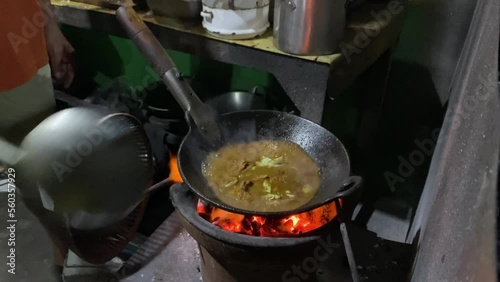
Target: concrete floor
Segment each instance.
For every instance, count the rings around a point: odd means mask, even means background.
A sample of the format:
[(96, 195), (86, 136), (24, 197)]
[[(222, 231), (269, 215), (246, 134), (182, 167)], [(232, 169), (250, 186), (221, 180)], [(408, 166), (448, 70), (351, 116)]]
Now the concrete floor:
[(7, 194), (4, 189), (0, 186), (0, 281), (5, 282), (30, 282), (34, 281), (41, 282), (51, 282), (58, 281), (52, 270), (53, 263), (52, 244), (47, 234), (44, 229), (38, 221), (23, 204), (20, 198), (16, 198), (16, 219), (17, 219), (15, 236), (16, 250), (16, 263), (14, 275), (7, 272), (9, 268), (6, 263), (8, 259), (6, 257), (9, 253), (10, 246), (7, 245), (8, 242), (9, 232), (6, 228), (11, 223), (7, 223)]

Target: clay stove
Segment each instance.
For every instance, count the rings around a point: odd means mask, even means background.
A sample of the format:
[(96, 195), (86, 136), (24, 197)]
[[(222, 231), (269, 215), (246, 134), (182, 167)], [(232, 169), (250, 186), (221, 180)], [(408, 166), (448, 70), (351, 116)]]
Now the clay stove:
[[(200, 251), (200, 263), (201, 275), (204, 282), (241, 282), (260, 281), (264, 282), (287, 281), (333, 281), (322, 268), (332, 268), (347, 269), (347, 273), (340, 271), (336, 274), (350, 276), (344, 260), (344, 253), (337, 221), (333, 220), (336, 215), (335, 206), (329, 205), (318, 210), (286, 218), (274, 219), (264, 219), (249, 215), (237, 215), (208, 206), (199, 200), (187, 186), (181, 183), (170, 188), (172, 201), (179, 215), (183, 226), (192, 237), (197, 241)], [(308, 224), (303, 223), (305, 218), (316, 213), (323, 214), (311, 223), (313, 228), (307, 228)]]

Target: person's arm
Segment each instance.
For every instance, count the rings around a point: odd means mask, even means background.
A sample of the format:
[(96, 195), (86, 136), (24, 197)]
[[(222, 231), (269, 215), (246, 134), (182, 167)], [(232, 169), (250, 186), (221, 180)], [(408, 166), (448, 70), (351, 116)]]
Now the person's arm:
[(72, 56), (74, 49), (64, 36), (59, 28), (54, 8), (52, 5), (50, 0), (39, 0), (44, 11), (45, 19), (45, 24), (44, 29), (49, 60), (52, 71), (52, 76), (55, 82), (58, 83), (63, 84), (65, 88), (68, 88), (73, 80), (74, 76), (74, 72), (72, 62)]

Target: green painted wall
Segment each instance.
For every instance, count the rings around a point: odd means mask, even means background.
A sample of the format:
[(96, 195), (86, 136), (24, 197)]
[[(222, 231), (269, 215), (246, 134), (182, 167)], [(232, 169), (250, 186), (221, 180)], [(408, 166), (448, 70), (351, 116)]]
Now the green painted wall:
[[(140, 88), (159, 79), (153, 72), (148, 63), (132, 42), (128, 39), (68, 26), (62, 26), (63, 31), (68, 39), (74, 46), (76, 50), (75, 58), (78, 71), (93, 79), (98, 85), (102, 85), (119, 76), (125, 76), (130, 86)], [(273, 76), (258, 70), (230, 65), (172, 50), (168, 51), (181, 72), (188, 77), (193, 77), (211, 91), (248, 90), (256, 85), (271, 87), (274, 82)]]

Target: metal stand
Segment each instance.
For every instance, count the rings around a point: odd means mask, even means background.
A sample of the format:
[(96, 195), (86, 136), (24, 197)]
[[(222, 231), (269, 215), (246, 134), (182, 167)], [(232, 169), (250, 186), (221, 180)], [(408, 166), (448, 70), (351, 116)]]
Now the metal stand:
[(338, 199), (335, 202), (337, 210), (338, 215), (337, 217), (340, 223), (340, 229), (345, 250), (348, 260), (353, 282), (360, 282), (359, 273), (358, 275), (357, 266), (354, 256), (349, 237), (348, 233), (342, 212), (342, 208)]

